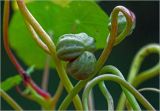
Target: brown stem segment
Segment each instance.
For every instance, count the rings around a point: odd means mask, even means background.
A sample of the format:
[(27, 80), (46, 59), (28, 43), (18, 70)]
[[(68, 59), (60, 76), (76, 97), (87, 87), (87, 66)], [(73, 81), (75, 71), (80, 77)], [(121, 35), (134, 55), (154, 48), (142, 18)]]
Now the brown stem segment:
[(42, 90), (35, 84), (31, 78), (22, 67), (17, 60), (13, 54), (9, 46), (8, 35), (8, 27), (9, 15), (10, 11), (9, 6), (9, 4), (10, 6), (9, 1), (6, 0), (4, 5), (4, 9), (3, 24), (3, 37), (4, 47), (7, 54), (9, 58), (15, 67), (16, 69), (23, 79), (23, 81), (25, 85), (29, 85), (40, 95), (46, 99), (47, 99), (51, 96), (50, 95)]
[(50, 66), (50, 56), (48, 55), (47, 54), (46, 61), (43, 74), (42, 82), (41, 86), (43, 90), (47, 91), (48, 89), (49, 76)]

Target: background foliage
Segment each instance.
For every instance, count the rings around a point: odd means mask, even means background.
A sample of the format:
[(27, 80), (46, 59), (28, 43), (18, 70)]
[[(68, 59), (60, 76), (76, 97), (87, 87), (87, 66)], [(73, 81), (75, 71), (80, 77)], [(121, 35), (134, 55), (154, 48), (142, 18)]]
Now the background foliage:
[[(95, 38), (96, 42), (97, 48), (103, 48), (104, 44), (105, 44), (105, 40), (108, 33), (107, 27), (108, 17), (98, 6), (95, 2), (85, 1), (73, 1), (71, 2), (67, 5), (63, 7), (59, 5), (54, 4), (53, 1), (44, 1), (42, 2), (30, 2), (27, 4), (29, 9), (33, 15), (42, 26), (48, 34), (52, 36), (54, 42), (56, 43), (59, 37), (63, 35), (63, 34), (72, 33), (79, 33), (84, 32), (91, 36)], [(33, 65), (34, 63), (36, 68), (43, 68), (45, 63), (46, 57), (46, 53), (40, 48), (39, 47), (32, 38), (30, 33), (26, 27), (22, 16), (18, 9), (16, 10), (11, 20), (10, 25), (9, 31), (10, 39), (10, 43), (12, 47), (16, 52), (19, 57), (28, 65)], [(22, 33), (16, 33), (20, 31)], [(52, 66), (53, 68), (53, 63)]]
[[(137, 19), (136, 28), (131, 36), (127, 37), (123, 42), (114, 48), (106, 64), (110, 64), (114, 65), (119, 68), (124, 75), (126, 77), (132, 60), (137, 51), (143, 46), (149, 43), (153, 43), (154, 42), (158, 43), (159, 29), (158, 25), (159, 25), (159, 16), (158, 2), (154, 1), (154, 2), (108, 2), (103, 1), (98, 3), (107, 14), (109, 15), (113, 8), (118, 5), (122, 5), (132, 10), (135, 14)], [(3, 47), (3, 42), (1, 45), (2, 49), (1, 53), (2, 59), (2, 69), (1, 73), (2, 73), (1, 79), (2, 81), (6, 79), (8, 77), (12, 76), (17, 73), (14, 67), (10, 62), (7, 55), (6, 54)], [(22, 97), (16, 92), (15, 88), (14, 88), (8, 92), (24, 109), (38, 109), (39, 107), (34, 103)], [(58, 84), (59, 79), (54, 70), (51, 70), (49, 86), (49, 91), (53, 94), (55, 91)], [(96, 104), (96, 109), (104, 109), (106, 108), (105, 101), (103, 98), (104, 97), (100, 98), (98, 97), (102, 96), (98, 89), (97, 90), (97, 86), (94, 91), (95, 93), (95, 99), (99, 102), (94, 104)], [(120, 87), (112, 83), (107, 83), (108, 89), (109, 89), (115, 101), (116, 101), (120, 94)], [(143, 93), (143, 94), (151, 103), (157, 110), (158, 108), (158, 94), (154, 94), (150, 92)], [(147, 69), (153, 65), (158, 61), (158, 57), (155, 55), (152, 56), (147, 58), (145, 62), (143, 64), (141, 70)], [(157, 87), (158, 89), (158, 83), (159, 81), (157, 77), (153, 79), (146, 82), (139, 87)], [(32, 76), (35, 81), (40, 85), (42, 84), (40, 84), (42, 77), (43, 70), (36, 70)], [(10, 109), (10, 105), (9, 107), (2, 99), (2, 106), (1, 108), (6, 110)], [(66, 94), (65, 90), (61, 99), (62, 100), (63, 100)], [(101, 50), (100, 50), (96, 52), (97, 58), (99, 55)], [(28, 67), (20, 60), (23, 66), (27, 69)], [(74, 84), (76, 81), (71, 78)], [(1, 14), (3, 14), (3, 10), (1, 10)], [(73, 106), (70, 106), (71, 110)], [(11, 18), (13, 17), (11, 13)], [(20, 32), (15, 32), (18, 33)], [(2, 37), (2, 32), (1, 35)]]

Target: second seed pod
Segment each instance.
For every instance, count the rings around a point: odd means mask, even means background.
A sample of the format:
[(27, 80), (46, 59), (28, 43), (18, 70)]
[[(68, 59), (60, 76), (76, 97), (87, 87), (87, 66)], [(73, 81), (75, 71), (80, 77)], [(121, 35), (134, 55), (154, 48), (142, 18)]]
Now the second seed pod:
[(74, 78), (78, 80), (82, 80), (87, 79), (90, 75), (91, 74), (92, 74), (95, 68), (96, 63), (96, 59), (93, 53), (87, 51), (86, 50), (83, 54), (73, 61), (68, 63), (67, 66), (67, 73), (73, 77)]

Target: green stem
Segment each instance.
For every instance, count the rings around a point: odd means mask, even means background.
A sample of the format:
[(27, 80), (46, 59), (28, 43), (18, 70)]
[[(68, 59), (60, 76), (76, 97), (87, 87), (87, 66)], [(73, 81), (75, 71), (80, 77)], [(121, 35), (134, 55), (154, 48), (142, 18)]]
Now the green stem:
[(102, 93), (106, 99), (108, 104), (108, 110), (110, 111), (114, 111), (114, 102), (112, 97), (110, 93), (106, 87), (104, 83), (105, 82), (101, 82), (98, 84), (100, 89)]
[(134, 80), (133, 79), (133, 83), (132, 83), (134, 87), (137, 87), (138, 86), (143, 82), (154, 77), (158, 75), (160, 75), (160, 63), (157, 64), (157, 65), (152, 68), (142, 72), (136, 76)]
[[(132, 18), (130, 12), (129, 14), (129, 10), (122, 6), (118, 6), (114, 8), (111, 14), (111, 32), (107, 41), (109, 42), (107, 43), (106, 44), (106, 45), (102, 53), (97, 62), (96, 71), (94, 72), (98, 72), (99, 71), (106, 61), (113, 47), (113, 45), (116, 45), (122, 41), (122, 39), (123, 39), (127, 36), (131, 29), (133, 23), (132, 22)], [(127, 20), (127, 24), (123, 32), (117, 37), (118, 23), (117, 25), (118, 13), (121, 12), (122, 12), (126, 18)]]
[(55, 107), (61, 95), (63, 90), (63, 86), (62, 82), (60, 82), (56, 91), (54, 95), (51, 100), (51, 109), (55, 109)]
[(89, 95), (88, 102), (89, 106), (89, 110), (93, 110), (91, 111), (95, 110), (94, 95), (94, 94), (93, 90), (91, 90)]
[(88, 81), (86, 80), (78, 82), (74, 88), (66, 97), (61, 104), (58, 110), (63, 110), (67, 109), (67, 108), (71, 102), (72, 100), (75, 96), (76, 95), (77, 95), (80, 90), (85, 86)]
[[(42, 40), (46, 45), (50, 51), (51, 53), (51, 55), (56, 65), (55, 65), (60, 78), (63, 83), (63, 84), (69, 94), (72, 91), (73, 87), (73, 86), (69, 79), (61, 62), (58, 58), (56, 54), (56, 48), (53, 42), (52, 43), (52, 39), (49, 36), (43, 29), (41, 26), (32, 15), (27, 8), (23, 0), (17, 0), (17, 3), (22, 14), (28, 22), (33, 28), (37, 33), (38, 34), (42, 37)], [(82, 110), (82, 104), (80, 99), (78, 95), (73, 99), (74, 104), (76, 108), (76, 109), (81, 110)]]
[(10, 48), (8, 37), (9, 37), (8, 34), (9, 19), (10, 9), (10, 1), (6, 0), (5, 0), (4, 5), (3, 25), (3, 38), (4, 48), (10, 60), (13, 64), (20, 75), (23, 79), (23, 81), (26, 87), (28, 85), (32, 86), (33, 89), (40, 95), (46, 99), (49, 99), (50, 97), (50, 95), (46, 92), (41, 89), (34, 83), (32, 79), (23, 68), (17, 60), (13, 53), (12, 52)]
[(29, 31), (31, 32), (32, 36), (31, 36), (33, 39), (37, 44), (38, 45), (40, 45), (38, 46), (46, 52), (46, 53), (50, 54), (50, 52), (48, 48), (45, 44), (45, 43), (42, 42), (42, 41), (37, 34), (31, 25), (26, 21), (25, 23)]
[(35, 18), (34, 18), (30, 12), (27, 8), (23, 0), (17, 0), (17, 3), (22, 14), (25, 19), (29, 24), (30, 25), (32, 26), (35, 31), (35, 33), (36, 31), (38, 35), (39, 34), (42, 40), (46, 45), (49, 44), (54, 50), (56, 48), (53, 42), (52, 43), (52, 39), (50, 37), (45, 31)]
[[(144, 46), (136, 55), (131, 66), (128, 76), (128, 82), (129, 82), (135, 86), (137, 87), (139, 84), (146, 80), (156, 76), (158, 74), (159, 68), (160, 67), (159, 64), (150, 69), (139, 74), (138, 74), (137, 78), (136, 76), (144, 59), (147, 56), (153, 53), (158, 53), (160, 56), (160, 46), (157, 44), (149, 44), (151, 45)], [(121, 94), (117, 107), (117, 110), (123, 110), (126, 98), (125, 100), (125, 98), (124, 94)]]
[(150, 91), (158, 93), (160, 93), (160, 89), (152, 88), (142, 88), (138, 90), (139, 92)]
[(116, 6), (119, 7), (120, 10), (123, 10), (123, 14), (125, 15), (127, 23), (125, 28), (121, 34), (117, 37), (116, 38), (116, 42), (115, 40), (114, 46), (118, 45), (118, 44), (128, 36), (133, 29), (131, 28), (135, 27), (136, 18), (133, 12), (122, 6)]
[(16, 110), (17, 111), (19, 111), (24, 110), (15, 102), (17, 101), (15, 101), (6, 93), (1, 89), (0, 90), (0, 97), (1, 95), (3, 99), (7, 101), (6, 102), (12, 106), (12, 108)]
[[(58, 58), (54, 60), (56, 61), (55, 64), (56, 62), (56, 67), (60, 78), (62, 82), (68, 93), (68, 94), (73, 90), (73, 86), (70, 81), (65, 71), (65, 69), (64, 69), (62, 64), (60, 60)], [(76, 95), (74, 99), (73, 97), (73, 102), (77, 110), (82, 110), (82, 104), (80, 99), (78, 95), (77, 96)]]
[(86, 88), (84, 90), (82, 97), (83, 104), (84, 110), (88, 110), (88, 105), (87, 100), (88, 100), (87, 98), (91, 89), (98, 83), (102, 81), (107, 80), (113, 81), (123, 86), (124, 87), (133, 94), (142, 105), (148, 110), (150, 110), (155, 111), (155, 110), (151, 104), (137, 91), (134, 87), (127, 82), (125, 81), (120, 77), (110, 74), (104, 74), (106, 75), (102, 75), (95, 78), (89, 82), (88, 83), (86, 86)]
[[(117, 33), (117, 25), (118, 27), (117, 23), (118, 13), (121, 12), (129, 19), (129, 18), (131, 19), (133, 18), (128, 16), (131, 16), (130, 11), (122, 6), (118, 6), (114, 8), (111, 15), (111, 24), (112, 22), (111, 28), (111, 32), (109, 36), (109, 39), (108, 39), (105, 47), (97, 62), (95, 71), (91, 75), (88, 79), (83, 81), (79, 81), (74, 88), (68, 95), (64, 100), (60, 106), (59, 110), (60, 109), (62, 110), (63, 107), (63, 110), (67, 108), (70, 103), (72, 99), (73, 98), (74, 98), (76, 94), (78, 94), (81, 90), (86, 84), (87, 82), (95, 76), (104, 64), (109, 56), (110, 53), (113, 47), (114, 43), (116, 39)], [(123, 31), (120, 37), (122, 37), (128, 35), (128, 33), (129, 33), (132, 26), (130, 25), (132, 21), (133, 20), (129, 20), (128, 22), (127, 20), (127, 24), (125, 30), (126, 31)], [(120, 40), (122, 39), (117, 39), (117, 43)]]
[[(129, 102), (133, 109), (136, 110), (140, 111), (141, 109), (138, 103), (135, 98), (127, 89), (122, 86), (121, 86), (123, 91)], [(120, 77), (124, 80), (126, 79), (124, 78), (122, 73), (115, 67), (111, 65), (106, 65), (108, 66), (104, 66), (100, 72), (100, 74), (107, 73), (111, 73)]]
[(129, 71), (128, 81), (131, 83), (133, 83), (133, 81), (136, 76), (136, 75), (138, 72), (142, 63), (146, 56), (150, 55), (151, 54), (156, 53), (160, 55), (160, 46), (157, 44), (149, 44), (151, 45), (144, 46), (136, 55), (131, 66), (130, 73)]

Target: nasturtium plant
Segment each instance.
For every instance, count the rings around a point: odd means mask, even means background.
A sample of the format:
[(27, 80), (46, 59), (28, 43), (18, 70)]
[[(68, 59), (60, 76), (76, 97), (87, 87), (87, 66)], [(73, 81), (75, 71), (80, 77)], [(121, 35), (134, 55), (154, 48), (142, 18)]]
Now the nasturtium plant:
[[(119, 69), (112, 65), (105, 65), (106, 62), (114, 46), (118, 45), (122, 40), (131, 35), (135, 28), (136, 18), (135, 14), (130, 10), (123, 6), (116, 6), (112, 11), (109, 18), (107, 15), (97, 4), (94, 0), (84, 1), (65, 0), (64, 5), (62, 0), (58, 1), (54, 0), (40, 2), (33, 0), (29, 2), (22, 0), (16, 0), (18, 8), (14, 12), (9, 25), (10, 5), (12, 1), (4, 0), (3, 35), (3, 42), (6, 53), (12, 63), (15, 67), (19, 75), (10, 77), (0, 83), (1, 88), (0, 91), (0, 96), (14, 109), (20, 111), (24, 109), (6, 92), (15, 87), (18, 93), (22, 96), (36, 103), (44, 110), (66, 110), (72, 101), (75, 109), (78, 110), (94, 110), (94, 98), (92, 90), (94, 86), (98, 84), (100, 90), (106, 99), (108, 106), (108, 110), (113, 111), (115, 110), (114, 100), (113, 102), (112, 94), (105, 83), (105, 81), (111, 81), (117, 83), (122, 89), (121, 95), (117, 104), (116, 110), (122, 110), (126, 108), (129, 110), (141, 111), (143, 107), (148, 110), (155, 111), (155, 109), (152, 105), (140, 92), (141, 91), (148, 90), (159, 93), (160, 89), (150, 88), (146, 88), (138, 90), (137, 87), (143, 82), (160, 74), (159, 72), (160, 66), (159, 62), (153, 67), (142, 72), (138, 72), (145, 58), (145, 57), (153, 53), (160, 54), (160, 45), (155, 43), (147, 45), (140, 49), (133, 60), (127, 80), (123, 75)], [(44, 69), (41, 84), (41, 88), (37, 85), (30, 75), (33, 70), (32, 66), (29, 70), (25, 71), (16, 57), (19, 57), (26, 65), (30, 66), (35, 65), (35, 68)], [(57, 72), (52, 76), (58, 75), (60, 80), (58, 80), (59, 84), (54, 95), (47, 89), (48, 87), (49, 80), (55, 81), (55, 77), (50, 79), (49, 72), (50, 68), (54, 68)], [(63, 91), (64, 87), (67, 93), (63, 101), (59, 101)], [(97, 50), (102, 48), (102, 52), (99, 57), (95, 56), (95, 50)], [(70, 76), (77, 80), (74, 86), (69, 76)], [(24, 89), (22, 89), (18, 86), (23, 82)], [(83, 91), (82, 95), (78, 95), (80, 91)], [(10, 47), (10, 45), (15, 52), (14, 54)], [(37, 75), (38, 80), (41, 75)], [(58, 102), (60, 103), (58, 107)], [(118, 55), (119, 58), (122, 58)]]
[[(107, 35), (108, 35), (108, 27), (107, 29), (108, 17), (107, 15), (95, 2), (91, 1), (73, 1), (69, 3), (65, 6), (63, 7), (54, 3), (53, 1), (47, 1), (39, 2), (33, 1), (27, 3), (28, 8), (37, 20), (51, 37), (54, 42), (56, 43), (59, 37), (64, 34), (71, 33), (79, 33), (84, 32), (88, 34), (90, 36), (94, 37), (96, 41), (96, 45), (97, 49), (102, 48), (104, 47)], [(23, 18), (18, 9), (14, 14), (11, 20), (9, 30), (10, 39), (10, 43), (12, 47), (15, 51), (18, 56), (19, 57), (29, 66), (34, 64), (36, 68), (44, 68), (45, 61), (47, 56), (37, 45), (31, 37), (31, 35), (27, 29)], [(51, 67), (53, 68), (55, 64), (51, 63)]]

